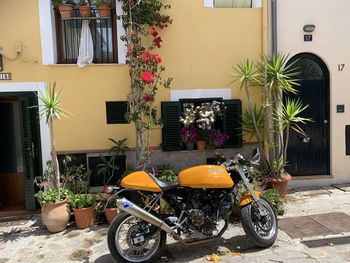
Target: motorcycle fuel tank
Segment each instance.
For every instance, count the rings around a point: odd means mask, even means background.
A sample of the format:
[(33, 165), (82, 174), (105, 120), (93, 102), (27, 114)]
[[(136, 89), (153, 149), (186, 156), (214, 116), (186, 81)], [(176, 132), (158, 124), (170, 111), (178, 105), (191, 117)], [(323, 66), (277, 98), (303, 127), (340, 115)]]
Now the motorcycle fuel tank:
[(121, 187), (131, 189), (148, 191), (153, 192), (159, 192), (163, 191), (161, 189), (149, 175), (144, 171), (137, 171), (128, 175), (122, 179), (121, 183)]
[(220, 166), (212, 165), (202, 165), (200, 166), (192, 167), (184, 170), (179, 173), (178, 177), (178, 181), (179, 185), (184, 187), (199, 188), (231, 188), (234, 184), (230, 176), (224, 168)]

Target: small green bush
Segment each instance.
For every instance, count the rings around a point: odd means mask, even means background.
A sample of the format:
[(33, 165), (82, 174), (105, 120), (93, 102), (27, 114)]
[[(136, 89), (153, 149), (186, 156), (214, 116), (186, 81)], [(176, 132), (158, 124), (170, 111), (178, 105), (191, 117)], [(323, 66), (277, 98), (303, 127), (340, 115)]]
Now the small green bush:
[(60, 190), (60, 196), (59, 194), (58, 196), (58, 192), (55, 188), (50, 188), (45, 191), (43, 191), (41, 190), (34, 195), (38, 200), (38, 201), (40, 204), (42, 206), (46, 204), (51, 204), (55, 203), (58, 199), (58, 197), (59, 196), (61, 201), (67, 199), (69, 195), (69, 190), (62, 188)]
[(177, 181), (177, 175), (175, 171), (171, 166), (167, 165), (161, 165), (156, 167), (156, 174), (155, 176), (159, 179), (165, 182), (173, 182)]
[(94, 194), (75, 194), (77, 195), (72, 194), (70, 197), (69, 202), (72, 208), (78, 208), (78, 209), (91, 207), (95, 206), (96, 202), (97, 202), (98, 196)]
[(286, 201), (285, 198), (281, 197), (280, 193), (277, 190), (273, 189), (269, 189), (265, 191), (262, 196), (271, 203), (272, 207), (278, 215), (283, 215), (285, 212), (285, 205)]

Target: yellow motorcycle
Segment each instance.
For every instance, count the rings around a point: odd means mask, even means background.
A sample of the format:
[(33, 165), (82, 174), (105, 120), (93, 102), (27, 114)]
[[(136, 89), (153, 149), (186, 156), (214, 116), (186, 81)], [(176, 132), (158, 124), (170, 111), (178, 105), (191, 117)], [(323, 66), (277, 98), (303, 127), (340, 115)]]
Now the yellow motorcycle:
[[(240, 218), (247, 237), (258, 247), (269, 247), (275, 242), (278, 229), (276, 216), (270, 204), (264, 199), (260, 197), (260, 193), (253, 190), (252, 184), (251, 166), (259, 163), (260, 155), (257, 150), (252, 160), (246, 161), (239, 152), (221, 165), (202, 165), (186, 169), (179, 173), (177, 182), (165, 182), (158, 180), (152, 172), (140, 171), (133, 172), (122, 179), (121, 188), (110, 186), (106, 188), (106, 192), (128, 197), (119, 198), (116, 202), (120, 212), (110, 226), (108, 234), (108, 247), (113, 257), (119, 262), (151, 262), (157, 258), (165, 244), (167, 234), (182, 244), (187, 246), (211, 241), (220, 238), (227, 229), (229, 222), (229, 217), (236, 203), (240, 209)], [(161, 200), (165, 201), (172, 209), (172, 214), (162, 215), (157, 208)]]

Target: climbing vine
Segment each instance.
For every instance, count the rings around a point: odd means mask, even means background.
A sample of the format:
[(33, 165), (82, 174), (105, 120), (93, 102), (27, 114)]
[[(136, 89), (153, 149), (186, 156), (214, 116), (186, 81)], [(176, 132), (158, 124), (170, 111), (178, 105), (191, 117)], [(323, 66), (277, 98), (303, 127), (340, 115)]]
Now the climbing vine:
[[(169, 5), (165, 5), (159, 0), (120, 0), (125, 14), (119, 17), (127, 34), (121, 39), (126, 42), (127, 48), (127, 59), (126, 61), (129, 66), (130, 84), (130, 92), (128, 96), (129, 108), (128, 107), (127, 119), (134, 123), (136, 135), (136, 154), (137, 168), (144, 168), (150, 161), (151, 155), (150, 148), (151, 130), (156, 126), (161, 124), (155, 103), (156, 94), (159, 88), (170, 88), (172, 78), (164, 78), (160, 75), (166, 70), (162, 64), (162, 60), (157, 51), (161, 46), (163, 41), (160, 35), (160, 31), (169, 26), (172, 22), (171, 17), (162, 13), (171, 7)], [(144, 44), (151, 41), (152, 40), (151, 44)]]

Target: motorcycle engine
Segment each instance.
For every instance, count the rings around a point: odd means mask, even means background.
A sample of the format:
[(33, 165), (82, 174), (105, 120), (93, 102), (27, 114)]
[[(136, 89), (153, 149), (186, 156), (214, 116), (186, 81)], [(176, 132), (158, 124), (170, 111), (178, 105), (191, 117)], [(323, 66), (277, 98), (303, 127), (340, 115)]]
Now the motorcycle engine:
[(211, 193), (200, 191), (194, 193), (191, 202), (191, 207), (188, 211), (187, 216), (189, 225), (188, 226), (188, 233), (199, 233), (205, 237), (211, 236), (216, 229), (217, 223), (217, 219), (224, 218), (230, 214), (232, 210), (232, 206), (230, 202), (226, 200), (222, 201), (219, 193), (215, 192)]

